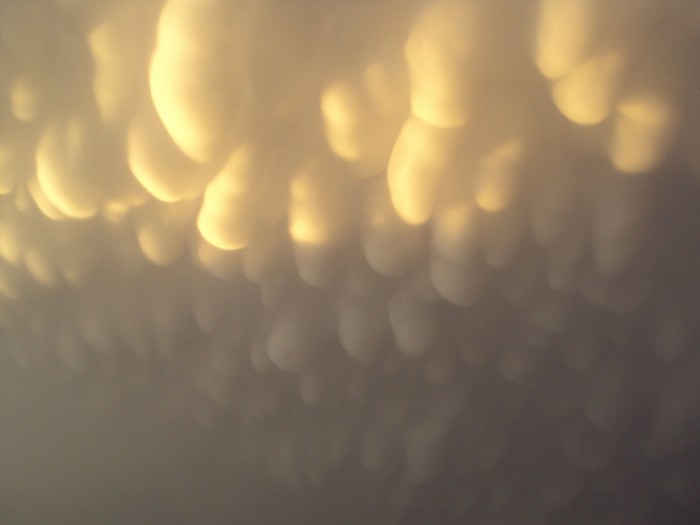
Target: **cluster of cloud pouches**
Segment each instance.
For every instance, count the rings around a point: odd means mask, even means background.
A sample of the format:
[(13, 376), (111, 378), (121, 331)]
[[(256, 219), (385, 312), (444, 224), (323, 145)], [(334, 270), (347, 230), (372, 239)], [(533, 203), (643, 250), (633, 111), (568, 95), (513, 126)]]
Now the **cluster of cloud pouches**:
[(700, 287), (700, 9), (695, 2), (638, 0), (358, 0), (1, 0), (0, 9), (0, 284), (3, 352), (24, 370), (56, 369), (153, 384), (166, 405), (203, 423), (231, 420), (238, 431), (259, 434), (260, 460), (274, 476), (293, 484), (322, 483), (344, 469), (360, 467), (377, 511), (448, 522), (470, 518), (485, 523), (601, 523), (612, 516), (619, 523), (659, 522), (661, 508), (697, 509), (700, 483), (700, 354), (697, 349)]

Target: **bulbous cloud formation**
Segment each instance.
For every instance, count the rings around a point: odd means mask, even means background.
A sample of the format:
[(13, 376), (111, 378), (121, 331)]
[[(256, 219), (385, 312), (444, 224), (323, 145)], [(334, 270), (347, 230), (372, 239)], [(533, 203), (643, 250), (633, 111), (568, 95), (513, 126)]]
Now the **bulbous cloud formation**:
[[(136, 393), (154, 404), (152, 418), (172, 417), (219, 431), (248, 450), (246, 462), (268, 482), (350, 493), (351, 505), (337, 507), (380, 522), (631, 523), (678, 523), (700, 513), (700, 331), (700, 3), (685, 0), (0, 0), (0, 355), (6, 377), (57, 376)], [(0, 503), (21, 523), (30, 506), (18, 459), (0, 478)], [(81, 505), (68, 491), (48, 505), (56, 515)], [(22, 453), (18, 445), (0, 429), (0, 459)], [(196, 496), (168, 495), (197, 509)]]

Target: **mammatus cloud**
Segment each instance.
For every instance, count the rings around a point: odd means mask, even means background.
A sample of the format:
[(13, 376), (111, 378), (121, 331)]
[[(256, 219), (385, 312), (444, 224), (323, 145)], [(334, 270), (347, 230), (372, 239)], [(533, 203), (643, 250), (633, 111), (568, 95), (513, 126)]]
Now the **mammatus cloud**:
[[(0, 335), (7, 378), (68, 376), (103, 393), (106, 385), (147, 401), (158, 421), (166, 414), (208, 427), (223, 428), (265, 482), (348, 491), (359, 522), (506, 523), (668, 523), (691, 519), (699, 505), (700, 382), (697, 325), (700, 295), (700, 9), (691, 0), (492, 0), (257, 0), (0, 0)], [(1, 480), (14, 516), (25, 512), (19, 462)], [(18, 445), (0, 432), (0, 450), (12, 458)]]

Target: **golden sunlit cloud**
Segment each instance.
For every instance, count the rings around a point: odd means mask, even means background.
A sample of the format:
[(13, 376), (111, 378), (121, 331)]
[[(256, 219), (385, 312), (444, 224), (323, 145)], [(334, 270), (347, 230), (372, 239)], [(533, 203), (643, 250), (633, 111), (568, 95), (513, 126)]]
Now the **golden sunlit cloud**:
[(568, 74), (587, 59), (595, 45), (596, 40), (600, 32), (599, 27), (602, 1), (598, 0), (572, 0), (563, 2), (556, 0), (541, 0), (538, 7), (537, 32), (535, 48), (535, 61), (540, 72), (546, 77), (552, 80), (558, 79)]
[(96, 138), (92, 135), (87, 121), (79, 117), (74, 117), (67, 121), (48, 125), (39, 139), (36, 155), (37, 180), (47, 198), (59, 212), (71, 218), (84, 219), (95, 215), (99, 208), (99, 192), (98, 187), (99, 165), (96, 159), (99, 154)]
[(500, 146), (493, 151), (485, 155), (479, 162), (476, 169), (476, 184), (474, 198), (477, 204), (485, 211), (495, 212), (505, 209), (515, 198), (515, 193), (519, 185), (519, 172), (521, 168), (524, 146), (520, 141), (514, 140)]
[(459, 135), (456, 131), (436, 128), (413, 117), (406, 122), (395, 143), (387, 169), (387, 177), (393, 204), (401, 218), (410, 224), (416, 225), (426, 223), (432, 215), (441, 184), (452, 167), (457, 157)]
[(464, 2), (457, 0), (441, 0), (428, 3), (413, 27), (405, 47), (405, 53), (410, 75), (411, 87), (411, 105), (414, 116), (433, 126), (451, 128), (467, 125), (472, 113), (475, 68), (474, 63), (477, 52), (476, 46), (478, 30), (479, 3), (475, 2)]
[(598, 124), (608, 117), (612, 110), (618, 96), (625, 72), (625, 52), (617, 50), (611, 50), (594, 56), (573, 69), (569, 74), (554, 83), (552, 90), (552, 97), (558, 109), (569, 119), (576, 124), (589, 125)]
[(236, 80), (234, 66), (241, 38), (230, 25), (233, 5), (225, 0), (208, 0), (202, 3), (195, 0), (167, 0), (158, 20), (157, 42), (151, 62), (149, 77), (151, 93), (156, 110), (169, 134), (184, 153), (196, 162), (208, 162), (216, 159), (225, 143), (240, 99), (240, 89)]
[(221, 171), (207, 187), (197, 221), (199, 231), (205, 240), (222, 250), (237, 250), (247, 245), (252, 235), (256, 220), (256, 211), (253, 204), (260, 183), (258, 179), (268, 176), (265, 165), (270, 162), (265, 157), (266, 151), (258, 145), (247, 143), (240, 145), (232, 152)]
[(618, 105), (614, 123), (613, 136), (610, 149), (611, 162), (620, 171), (626, 173), (646, 173), (658, 166), (663, 159), (670, 146), (673, 134), (678, 124), (679, 116), (677, 109), (672, 101), (660, 95), (652, 93), (643, 95), (633, 95), (623, 98)]

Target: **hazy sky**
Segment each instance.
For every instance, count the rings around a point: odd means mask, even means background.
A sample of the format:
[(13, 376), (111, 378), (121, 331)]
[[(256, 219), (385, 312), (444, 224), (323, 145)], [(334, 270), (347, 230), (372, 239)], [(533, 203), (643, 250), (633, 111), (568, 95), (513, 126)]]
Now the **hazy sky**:
[(700, 514), (700, 78), (700, 6), (692, 0), (250, 0), (0, 0), (0, 524), (500, 523), (689, 523)]

